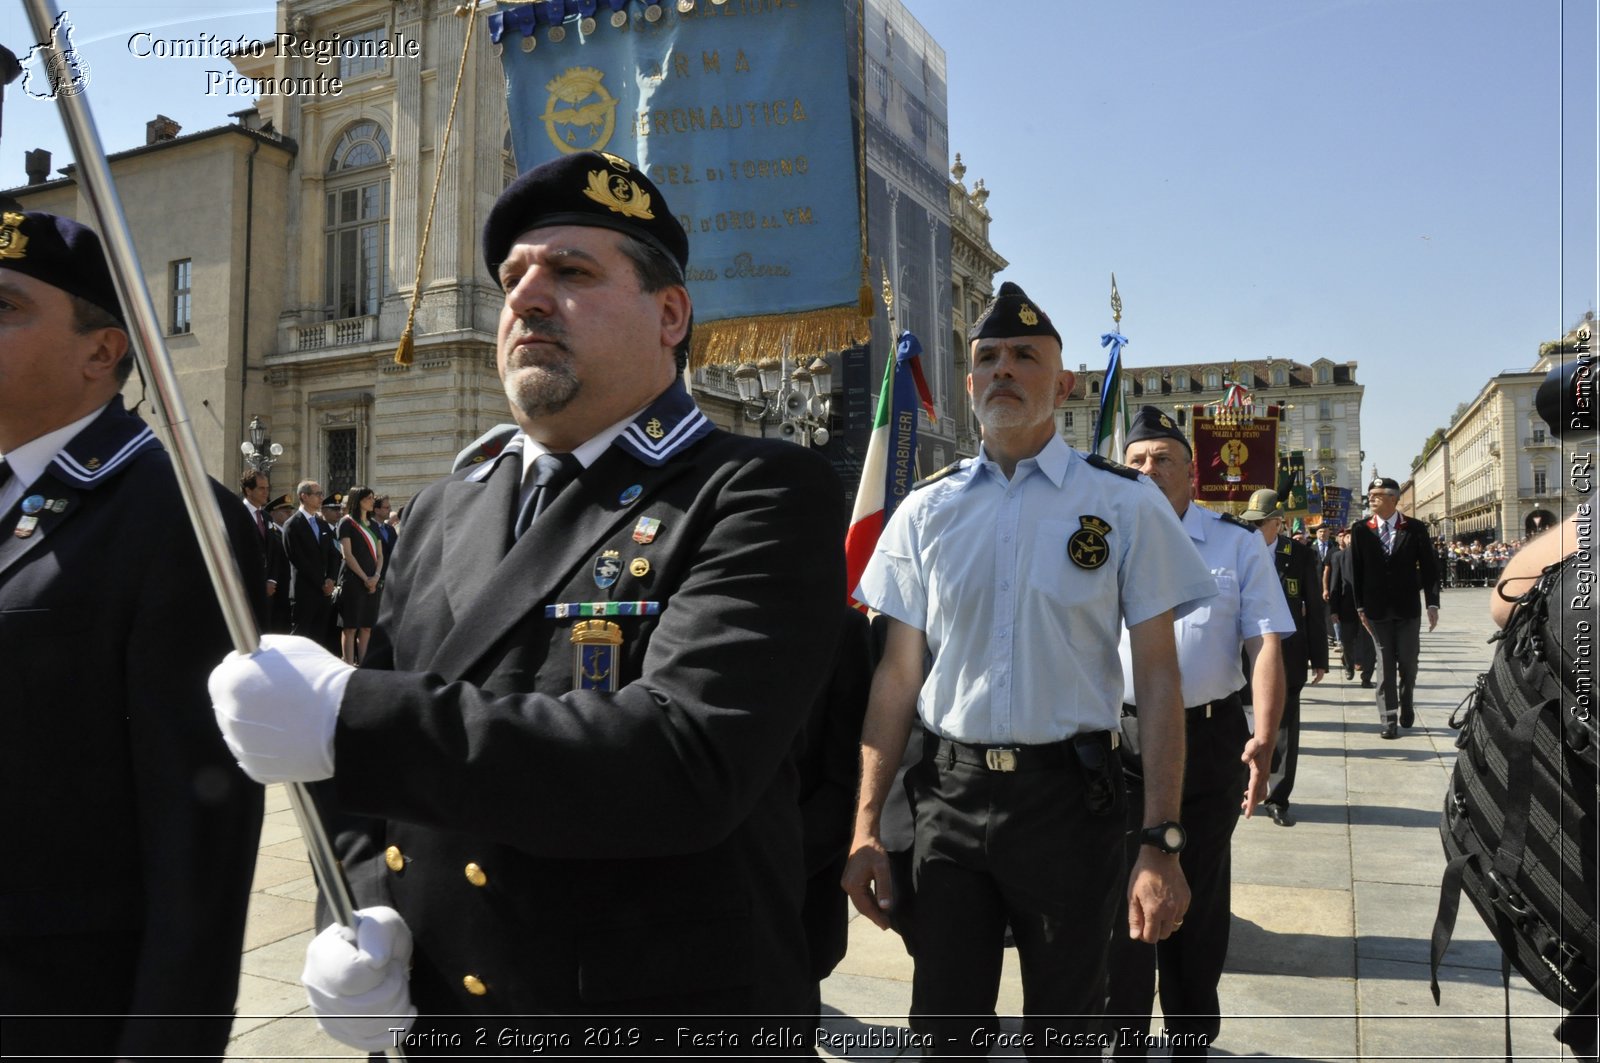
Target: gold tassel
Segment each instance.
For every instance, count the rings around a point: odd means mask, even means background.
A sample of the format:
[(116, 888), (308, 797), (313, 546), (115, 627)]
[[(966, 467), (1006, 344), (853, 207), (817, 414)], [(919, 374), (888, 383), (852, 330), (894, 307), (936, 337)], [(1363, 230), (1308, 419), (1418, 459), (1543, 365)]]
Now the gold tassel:
[(401, 337), (393, 359), (396, 364), (404, 366), (412, 365), (414, 351), (413, 328), (412, 324), (409, 320)]
[(810, 358), (867, 341), (870, 337), (870, 323), (862, 318), (856, 305), (846, 305), (795, 314), (779, 314), (726, 319), (705, 323), (696, 323), (691, 358), (694, 368), (709, 365), (731, 366), (773, 354), (788, 341), (791, 357), (797, 359)]
[(863, 284), (858, 290), (858, 312), (861, 317), (871, 319), (876, 313), (874, 298), (874, 293), (870, 284)]

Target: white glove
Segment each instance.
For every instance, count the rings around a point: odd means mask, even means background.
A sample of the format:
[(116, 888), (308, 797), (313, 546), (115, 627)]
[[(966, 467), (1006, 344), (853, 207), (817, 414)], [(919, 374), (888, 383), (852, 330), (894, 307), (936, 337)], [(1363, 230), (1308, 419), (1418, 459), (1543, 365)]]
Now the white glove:
[(318, 781), (333, 776), (333, 737), (340, 703), (353, 668), (308, 638), (283, 635), (264, 635), (259, 650), (248, 656), (232, 652), (212, 671), (208, 683), (215, 716), (225, 742), (246, 774), (259, 783)]
[(333, 924), (324, 930), (309, 944), (301, 979), (320, 1029), (343, 1044), (369, 1051), (381, 1051), (395, 1045), (395, 1031), (408, 1031), (418, 1014), (409, 997), (409, 962), (412, 951), (412, 937), (399, 912), (386, 906), (358, 910), (355, 930)]

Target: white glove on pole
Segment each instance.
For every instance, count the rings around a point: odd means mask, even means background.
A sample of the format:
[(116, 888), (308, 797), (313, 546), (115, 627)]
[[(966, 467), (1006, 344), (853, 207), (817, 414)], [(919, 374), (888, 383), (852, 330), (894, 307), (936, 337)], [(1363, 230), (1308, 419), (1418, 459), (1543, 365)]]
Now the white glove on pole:
[(248, 657), (233, 651), (212, 671), (208, 683), (215, 717), (226, 744), (246, 774), (259, 783), (318, 781), (333, 776), (333, 737), (344, 690), (355, 669), (307, 637), (270, 634), (262, 637), (260, 648)]
[(355, 930), (333, 924), (316, 936), (308, 946), (302, 980), (312, 1010), (322, 1031), (340, 1042), (366, 1051), (382, 1051), (395, 1045), (396, 1032), (408, 1031), (418, 1014), (409, 997), (409, 962), (412, 951), (412, 935), (398, 912), (388, 906), (358, 909)]

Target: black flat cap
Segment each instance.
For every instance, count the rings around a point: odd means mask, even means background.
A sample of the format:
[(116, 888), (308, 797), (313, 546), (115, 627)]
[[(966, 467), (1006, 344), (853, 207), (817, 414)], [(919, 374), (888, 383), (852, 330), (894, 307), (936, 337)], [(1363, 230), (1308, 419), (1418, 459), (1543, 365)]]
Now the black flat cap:
[(1595, 409), (1594, 363), (1591, 357), (1568, 362), (1552, 370), (1538, 388), (1535, 398), (1536, 410), (1555, 436), (1561, 437), (1566, 433), (1595, 432)]
[(71, 219), (43, 212), (8, 212), (0, 213), (0, 268), (13, 270), (87, 301), (111, 314), (121, 325), (125, 320), (100, 240), (95, 232)]
[(1172, 439), (1182, 444), (1192, 455), (1192, 447), (1184, 432), (1169, 415), (1156, 407), (1147, 405), (1142, 407), (1133, 415), (1126, 438), (1126, 443), (1130, 445), (1136, 442), (1152, 439)]
[(985, 309), (970, 334), (970, 340), (1036, 335), (1050, 335), (1060, 344), (1062, 339), (1046, 313), (1030, 300), (1018, 284), (1008, 281), (1002, 284), (996, 297)]
[(483, 234), (484, 261), (493, 276), (518, 237), (532, 228), (566, 225), (606, 228), (633, 236), (660, 249), (685, 270), (688, 259), (688, 237), (657, 188), (640, 168), (616, 155), (590, 151), (563, 156), (527, 171), (505, 189), (490, 212)]

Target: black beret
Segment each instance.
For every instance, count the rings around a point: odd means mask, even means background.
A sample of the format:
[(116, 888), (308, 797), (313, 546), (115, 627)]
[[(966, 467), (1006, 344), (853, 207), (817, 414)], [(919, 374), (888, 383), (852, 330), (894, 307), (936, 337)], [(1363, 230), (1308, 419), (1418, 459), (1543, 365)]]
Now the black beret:
[(297, 507), (297, 502), (291, 494), (286, 493), (275, 498), (268, 502), (264, 509), (269, 512), (282, 508), (287, 508), (292, 509)]
[(1398, 495), (1400, 487), (1397, 481), (1392, 478), (1384, 477), (1379, 477), (1372, 480), (1368, 486), (1368, 492), (1376, 490), (1383, 490), (1392, 492)]
[(1192, 448), (1185, 434), (1169, 415), (1156, 407), (1147, 405), (1142, 407), (1133, 415), (1126, 437), (1126, 445), (1149, 439), (1171, 439), (1183, 444), (1192, 454)]
[(970, 340), (1036, 335), (1050, 335), (1060, 344), (1061, 338), (1045, 312), (1029, 300), (1025, 292), (1015, 283), (1008, 281), (1002, 284), (996, 297), (985, 309), (970, 334)]
[(492, 208), (483, 232), (483, 255), (490, 274), (495, 276), (517, 238), (532, 228), (565, 225), (608, 228), (635, 237), (660, 249), (685, 270), (688, 259), (688, 237), (659, 191), (640, 168), (610, 153), (588, 151), (560, 157), (527, 171), (506, 188)]
[(1535, 398), (1536, 410), (1555, 436), (1560, 437), (1567, 432), (1595, 432), (1594, 362), (1587, 359), (1570, 361), (1550, 371), (1538, 388)]
[(87, 301), (111, 314), (121, 324), (125, 321), (100, 240), (95, 232), (71, 219), (43, 212), (7, 212), (0, 214), (0, 268), (11, 269)]

